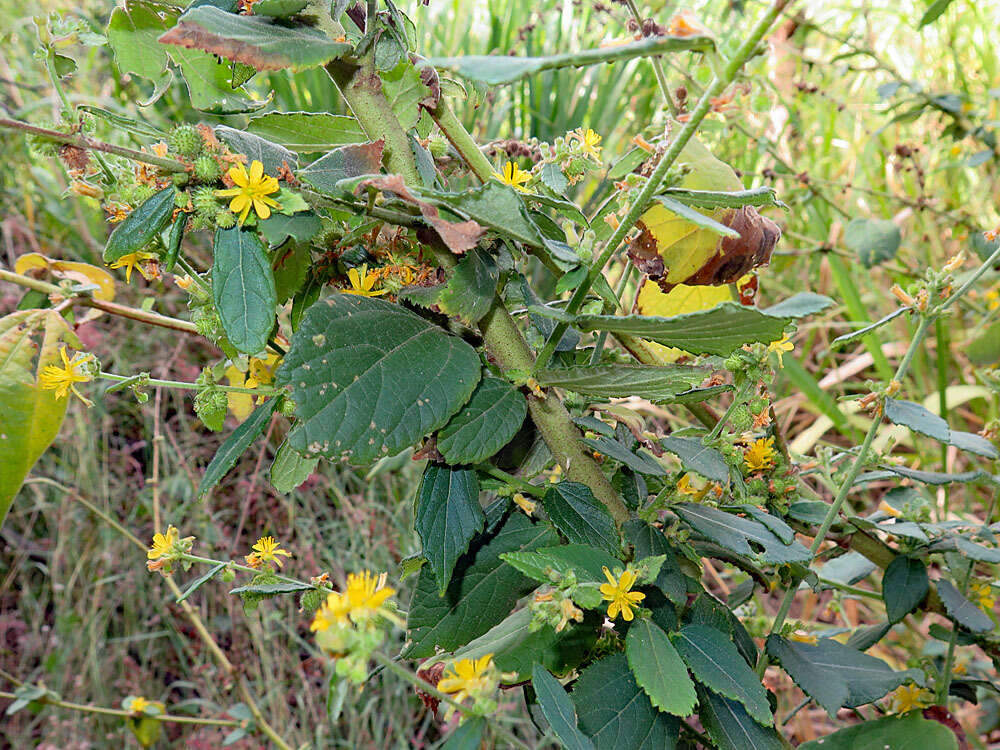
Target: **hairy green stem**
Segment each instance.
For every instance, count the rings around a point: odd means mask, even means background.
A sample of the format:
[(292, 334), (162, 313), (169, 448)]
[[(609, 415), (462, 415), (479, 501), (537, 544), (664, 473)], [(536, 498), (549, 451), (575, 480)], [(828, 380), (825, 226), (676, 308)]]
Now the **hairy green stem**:
[[(587, 276), (574, 292), (567, 309), (569, 315), (576, 315), (582, 307), (592, 286), (607, 264), (660, 188), (666, 176), (683, 149), (695, 134), (702, 121), (711, 109), (712, 99), (718, 96), (732, 82), (743, 65), (756, 51), (761, 40), (791, 0), (776, 0), (753, 28), (722, 71), (714, 78), (691, 113), (689, 118), (679, 130), (616, 230), (606, 242), (600, 255), (593, 264)], [(540, 369), (546, 366), (569, 326), (569, 322), (558, 322), (536, 359), (536, 368)]]
[(0, 128), (19, 130), (43, 137), (48, 140), (75, 146), (85, 149), (109, 153), (124, 157), (134, 161), (155, 165), (164, 173), (178, 173), (187, 171), (187, 166), (182, 162), (166, 157), (161, 157), (150, 153), (95, 140), (84, 136), (63, 133), (59, 131), (41, 127), (6, 117), (0, 117)]
[[(141, 386), (176, 388), (190, 390), (199, 390), (205, 387), (194, 382), (167, 380), (151, 378), (141, 380)], [(266, 387), (252, 388), (236, 386), (215, 385), (211, 387), (225, 392), (264, 396), (269, 396), (279, 393), (278, 389)], [(113, 381), (119, 383), (126, 383), (130, 381), (140, 382), (139, 375), (125, 376), (102, 371), (95, 376), (100, 379)]]
[[(659, 57), (651, 56), (649, 60), (653, 68), (656, 79), (662, 95), (667, 105), (669, 112), (673, 115), (677, 115), (679, 111), (677, 106), (670, 92), (665, 72)], [(626, 0), (626, 3), (633, 18), (641, 28), (643, 20), (635, 0)]]

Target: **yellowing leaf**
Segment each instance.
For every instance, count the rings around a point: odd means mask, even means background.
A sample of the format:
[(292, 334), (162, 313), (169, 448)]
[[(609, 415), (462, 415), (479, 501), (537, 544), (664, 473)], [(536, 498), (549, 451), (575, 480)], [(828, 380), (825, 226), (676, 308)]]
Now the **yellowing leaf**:
[(14, 498), (34, 464), (55, 438), (62, 424), (69, 400), (56, 398), (54, 390), (41, 390), (37, 385), (38, 375), (45, 366), (59, 363), (58, 346), (60, 339), (73, 336), (64, 319), (54, 310), (25, 310), (0, 318), (0, 457), (0, 525), (5, 517)]
[[(113, 301), (116, 293), (114, 277), (102, 268), (81, 262), (73, 261), (55, 260), (39, 253), (28, 253), (17, 258), (14, 269), (16, 273), (37, 278), (51, 277), (57, 280), (68, 280), (83, 286), (97, 286), (92, 295), (96, 300)], [(91, 309), (80, 320), (87, 320), (95, 318), (102, 314), (101, 310)]]
[[(679, 284), (667, 293), (663, 292), (655, 281), (646, 280), (640, 291), (637, 301), (638, 312), (642, 315), (668, 317), (710, 309), (723, 302), (736, 300), (730, 285), (716, 286), (690, 286)], [(682, 350), (647, 341), (646, 344), (665, 362), (673, 362), (687, 353)]]
[[(678, 212), (657, 201), (644, 213), (638, 224), (642, 231), (630, 246), (629, 256), (639, 269), (661, 284), (668, 292), (675, 284), (702, 285), (717, 285), (733, 282), (753, 268), (767, 263), (781, 231), (775, 223), (762, 216), (751, 206), (698, 209), (670, 203)], [(710, 191), (740, 191), (743, 186), (733, 169), (713, 156), (709, 150), (693, 138), (681, 152), (676, 164), (687, 171), (678, 186), (684, 189)], [(712, 221), (695, 223), (681, 214), (708, 216)], [(730, 230), (727, 237), (720, 234), (724, 229)]]

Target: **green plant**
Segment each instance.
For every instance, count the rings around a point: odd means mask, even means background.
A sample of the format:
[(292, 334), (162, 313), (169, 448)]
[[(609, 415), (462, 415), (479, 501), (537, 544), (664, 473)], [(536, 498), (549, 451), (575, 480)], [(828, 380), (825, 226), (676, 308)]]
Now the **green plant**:
[[(780, 206), (773, 189), (744, 190), (733, 169), (713, 156), (695, 137), (787, 5), (776, 1), (724, 55), (710, 37), (681, 27), (625, 45), (543, 57), (417, 58), (412, 23), (392, 5), (330, 9), (298, 0), (258, 0), (246, 14), (208, 4), (177, 11), (137, 1), (115, 11), (107, 34), (120, 68), (151, 79), (165, 75), (169, 48), (199, 109), (234, 112), (258, 106), (238, 89), (259, 70), (323, 68), (352, 114), (268, 112), (241, 128), (175, 124), (161, 148), (123, 146), (90, 137), (91, 121), (62, 94), (63, 119), (52, 128), (0, 117), (0, 126), (28, 132), (37, 149), (58, 150), (79, 196), (101, 199), (123, 215), (103, 249), (104, 262), (151, 278), (174, 271), (188, 299), (190, 322), (101, 298), (99, 269), (71, 269), (42, 257), (0, 276), (29, 290), (23, 310), (3, 319), (2, 407), (10, 456), (0, 475), (5, 507), (59, 427), (69, 394), (99, 379), (144, 398), (151, 387), (192, 391), (197, 414), (211, 430), (222, 428), (227, 408), (245, 418), (208, 465), (196, 495), (208, 495), (253, 442), (277, 425), (290, 427), (269, 471), (275, 488), (291, 492), (326, 458), (383, 469), (419, 442), (418, 456), (429, 459), (413, 502), (422, 552), (402, 566), (417, 582), (406, 613), (394, 602), (395, 587), (364, 569), (337, 586), (321, 575), (306, 581), (282, 573), (283, 549), (263, 536), (243, 563), (195, 554), (194, 540), (159, 522), (149, 558), (182, 603), (215, 578), (251, 577), (233, 590), (249, 613), (274, 596), (297, 595), (330, 662), (330, 702), (379, 666), (466, 719), (447, 742), (525, 743), (496, 712), (499, 685), (519, 686), (567, 747), (624, 748), (698, 743), (712, 747), (782, 747), (771, 699), (759, 676), (774, 661), (827, 713), (876, 703), (895, 690), (896, 719), (843, 729), (830, 743), (874, 739), (957, 747), (952, 730), (911, 710), (944, 702), (957, 683), (952, 668), (958, 644), (997, 654), (993, 620), (967, 596), (990, 603), (990, 584), (975, 575), (974, 564), (998, 562), (986, 524), (932, 523), (918, 493), (901, 487), (867, 518), (843, 512), (858, 483), (901, 477), (922, 483), (993, 482), (987, 472), (940, 473), (900, 467), (873, 449), (883, 418), (964, 452), (995, 460), (995, 446), (899, 396), (929, 333), (995, 264), (1000, 250), (990, 246), (976, 269), (959, 277), (962, 256), (893, 288), (901, 306), (881, 321), (840, 337), (842, 345), (863, 337), (884, 380), (852, 399), (871, 416), (858, 445), (799, 456), (776, 421), (768, 382), (801, 321), (835, 303), (805, 291), (764, 310), (730, 301), (698, 310), (675, 304), (676, 285), (746, 286), (744, 274), (769, 261), (778, 230), (754, 208)], [(515, 145), (532, 158), (493, 164), (454, 113), (448, 99), (476, 87), (517, 84), (545, 71), (679, 53), (692, 68), (703, 54), (715, 74), (667, 133), (641, 137), (586, 207), (566, 196), (602, 164), (599, 134), (582, 127)], [(70, 359), (60, 341), (82, 350), (66, 321), (87, 308), (207, 339), (223, 356), (190, 383), (107, 371), (87, 353)], [(886, 619), (840, 643), (808, 622), (788, 620), (801, 586), (883, 599)], [(946, 653), (902, 671), (864, 652), (918, 609), (946, 616)], [(259, 731), (278, 747), (291, 747), (190, 604), (184, 613), (242, 696), (232, 739)], [(891, 260), (899, 240), (888, 226), (862, 219), (843, 240), (870, 264)], [(170, 714), (135, 697), (124, 709), (138, 741), (149, 746)], [(897, 367), (888, 365), (874, 333), (904, 314), (916, 324)], [(706, 559), (731, 564), (740, 585), (724, 604), (701, 581)], [(846, 546), (840, 565), (884, 569), (881, 596), (826, 568)], [(613, 402), (630, 395), (670, 407), (671, 427)], [(759, 588), (784, 590), (776, 615), (740, 610)], [(19, 687), (16, 705), (76, 706), (33, 684)], [(831, 263), (849, 309), (864, 317), (863, 301), (844, 266)], [(49, 27), (41, 25), (44, 61), (58, 93), (60, 56)], [(200, 231), (211, 236), (211, 271), (200, 271), (189, 253)], [(644, 291), (673, 315), (628, 314)], [(651, 57), (666, 107), (677, 108), (659, 57)], [(409, 634), (402, 658), (390, 657), (387, 642), (395, 628)], [(173, 575), (206, 566), (182, 592)], [(727, 398), (721, 416), (707, 402)], [(932, 587), (928, 561), (942, 570)], [(123, 117), (115, 127), (142, 128)]]

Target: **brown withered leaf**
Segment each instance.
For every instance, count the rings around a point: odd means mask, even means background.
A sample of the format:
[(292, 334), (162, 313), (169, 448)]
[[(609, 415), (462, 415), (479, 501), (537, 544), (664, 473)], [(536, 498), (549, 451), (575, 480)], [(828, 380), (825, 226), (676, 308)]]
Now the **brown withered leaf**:
[[(739, 237), (717, 237), (714, 249), (707, 253), (702, 250), (692, 250), (703, 254), (699, 258), (700, 263), (685, 275), (678, 276), (664, 259), (672, 248), (677, 255), (677, 248), (667, 247), (657, 240), (656, 234), (642, 221), (637, 223), (641, 233), (630, 243), (628, 254), (633, 263), (657, 283), (665, 293), (680, 284), (691, 286), (715, 286), (736, 282), (752, 270), (769, 263), (774, 248), (781, 235), (781, 230), (775, 222), (763, 216), (752, 206), (744, 206), (715, 217), (717, 221), (739, 233)], [(701, 240), (703, 234), (681, 235), (681, 243), (697, 236)]]
[(355, 189), (355, 194), (359, 194), (362, 190), (372, 187), (384, 192), (391, 192), (401, 199), (416, 206), (425, 220), (431, 225), (448, 248), (455, 254), (463, 254), (474, 247), (486, 229), (474, 221), (452, 222), (441, 217), (438, 208), (420, 199), (409, 190), (400, 175), (386, 175), (362, 181)]
[(204, 5), (187, 10), (175, 26), (158, 38), (161, 43), (202, 50), (221, 57), (248, 65), (259, 71), (284, 69), (299, 70), (322, 65), (351, 51), (351, 44), (333, 41), (317, 29), (307, 26), (289, 26), (279, 24), (266, 18), (233, 14), (212, 6)]

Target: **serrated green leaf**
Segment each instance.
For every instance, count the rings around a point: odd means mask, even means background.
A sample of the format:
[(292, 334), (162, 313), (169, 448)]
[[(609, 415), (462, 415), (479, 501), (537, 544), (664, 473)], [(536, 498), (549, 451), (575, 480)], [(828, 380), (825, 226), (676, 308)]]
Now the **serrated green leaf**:
[(823, 311), (834, 305), (834, 301), (827, 296), (810, 292), (800, 292), (778, 303), (763, 309), (766, 314), (777, 317), (786, 317), (796, 319), (813, 315)]
[[(594, 628), (584, 627), (569, 627), (558, 634), (550, 624), (537, 628), (532, 627), (533, 613), (528, 606), (515, 611), (486, 633), (453, 652), (448, 658), (452, 662), (462, 659), (479, 659), (491, 653), (497, 668), (506, 673), (513, 673), (512, 681), (519, 682), (529, 679), (535, 664), (562, 674), (576, 667), (593, 646), (598, 635)], [(424, 662), (424, 668), (431, 667), (433, 661)]]
[(140, 251), (160, 233), (170, 221), (174, 207), (174, 188), (168, 187), (156, 193), (135, 209), (116, 227), (107, 240), (103, 255), (104, 262), (110, 264), (126, 255)]
[(249, 132), (284, 146), (300, 153), (313, 153), (329, 151), (338, 146), (349, 144), (357, 144), (368, 140), (364, 131), (356, 119), (350, 116), (308, 112), (271, 112), (250, 119), (247, 128)]
[(941, 722), (925, 719), (916, 712), (902, 715), (886, 717), (863, 722), (800, 745), (798, 750), (915, 750), (958, 750), (958, 742), (953, 732)]
[(923, 14), (918, 23), (918, 29), (935, 22), (950, 6), (955, 0), (933, 0)]
[(571, 572), (575, 574), (576, 580), (605, 583), (602, 567), (611, 568), (622, 563), (604, 550), (581, 544), (568, 544), (552, 547), (541, 548), (532, 552), (515, 552), (503, 554), (503, 559), (523, 573), (541, 583), (552, 583), (550, 572), (562, 577)]
[(224, 477), (255, 439), (262, 434), (270, 421), (280, 398), (272, 398), (258, 406), (243, 423), (238, 426), (217, 451), (208, 466), (198, 488), (197, 497), (203, 497)]
[(176, 20), (176, 11), (170, 12), (164, 7), (131, 0), (126, 0), (123, 6), (115, 8), (111, 15), (106, 34), (110, 46), (114, 52), (116, 63), (120, 72), (135, 74), (158, 83), (169, 75), (167, 53), (157, 40)]
[(253, 6), (253, 14), (256, 15), (272, 17), (285, 17), (293, 15), (303, 10), (308, 6), (310, 0), (257, 0)]
[(828, 638), (820, 638), (816, 644), (799, 643), (771, 635), (766, 642), (767, 651), (775, 658), (804, 691), (819, 702), (833, 717), (840, 706), (853, 707), (867, 704), (879, 699), (913, 677), (913, 671), (895, 671), (883, 661)]
[(633, 471), (643, 474), (658, 476), (666, 476), (668, 471), (651, 456), (644, 452), (633, 452), (629, 450), (620, 442), (611, 438), (601, 436), (596, 439), (584, 438), (583, 442), (595, 450), (622, 463)]
[(585, 395), (608, 398), (635, 396), (659, 403), (670, 403), (679, 394), (689, 390), (703, 381), (710, 373), (709, 368), (669, 364), (661, 366), (615, 364), (609, 365), (577, 366), (554, 369), (543, 369), (535, 375), (540, 385), (559, 387)]
[(272, 267), (275, 281), (277, 304), (282, 306), (301, 289), (309, 276), (312, 260), (309, 246), (305, 244), (290, 243), (289, 245), (279, 248), (274, 254), (272, 261)]
[(232, 85), (232, 70), (231, 63), (221, 61), (212, 55), (201, 50), (178, 47), (170, 47), (168, 54), (179, 67), (189, 93), (191, 106), (197, 109), (215, 114), (226, 114), (253, 111), (265, 106), (266, 101), (254, 101), (245, 96), (242, 89), (234, 89)]
[(495, 298), (500, 272), (495, 260), (487, 251), (479, 247), (475, 247), (463, 256), (451, 272), (446, 283), (430, 286), (414, 286), (404, 287), (399, 294), (402, 299), (427, 308), (437, 307), (443, 313), (456, 316), (468, 325), (474, 325), (488, 312)]
[(535, 665), (532, 672), (532, 685), (543, 714), (553, 732), (567, 750), (595, 750), (593, 742), (579, 729), (576, 709), (572, 701), (560, 683), (545, 669), (540, 665)]
[(384, 141), (378, 141), (342, 146), (332, 150), (297, 173), (297, 177), (322, 193), (339, 196), (341, 189), (336, 185), (342, 180), (378, 172), (381, 166), (384, 149)]
[[(798, 542), (786, 544), (764, 525), (756, 521), (738, 516), (712, 507), (691, 503), (682, 503), (671, 507), (682, 520), (713, 541), (739, 554), (753, 558), (758, 556), (762, 561), (774, 564), (801, 562), (809, 562), (812, 558), (810, 551)], [(751, 547), (750, 542), (762, 547), (763, 551), (757, 552)]]
[(929, 582), (925, 564), (921, 560), (901, 555), (894, 558), (885, 571), (882, 581), (882, 594), (890, 624), (898, 622), (917, 607), (925, 597), (929, 589)]
[(277, 247), (291, 238), (298, 242), (307, 242), (322, 230), (322, 222), (318, 215), (311, 211), (303, 211), (292, 215), (273, 213), (269, 218), (258, 222), (259, 230), (271, 247)]
[(298, 160), (296, 155), (284, 147), (251, 133), (226, 126), (217, 126), (214, 130), (215, 135), (235, 152), (246, 155), (248, 164), (255, 160), (262, 162), (265, 174), (276, 175), (285, 163), (291, 169), (297, 168)]
[(457, 559), (468, 550), (469, 543), (476, 534), (482, 531), (485, 520), (479, 501), (479, 484), (475, 471), (431, 464), (426, 468), (417, 492), (415, 514), (415, 528), (421, 539), (423, 554), (433, 569), (441, 596), (446, 591)]
[(662, 36), (647, 38), (639, 42), (542, 57), (516, 57), (504, 55), (490, 56), (469, 55), (428, 59), (423, 64), (452, 71), (468, 79), (491, 85), (511, 83), (538, 72), (566, 67), (578, 67), (680, 51), (709, 49), (714, 45), (710, 37), (694, 35), (683, 37)]
[(254, 594), (264, 596), (271, 596), (283, 594), (294, 593), (301, 591), (312, 590), (314, 587), (308, 584), (290, 581), (284, 582), (277, 583), (259, 584), (251, 584), (235, 588), (229, 591), (230, 594), (240, 595), (247, 594)]
[(994, 624), (990, 617), (969, 600), (948, 580), (941, 578), (936, 581), (937, 592), (946, 610), (948, 617), (958, 624), (975, 633), (982, 633), (989, 632), (995, 628)]
[(161, 43), (205, 51), (214, 55), (246, 64), (258, 71), (288, 69), (295, 71), (322, 65), (351, 51), (353, 47), (349, 43), (333, 41), (321, 31), (305, 26), (282, 25), (261, 17), (233, 14), (209, 5), (190, 8), (182, 15), (175, 26), (159, 38)]
[(496, 180), (489, 180), (482, 185), (459, 193), (454, 193), (426, 190), (419, 191), (419, 195), (430, 203), (454, 210), (460, 215), (466, 215), (481, 225), (492, 229), (531, 246), (540, 246), (544, 244), (538, 229), (528, 216), (521, 196), (511, 187)]
[(856, 252), (863, 265), (868, 268), (894, 258), (901, 244), (901, 230), (892, 220), (858, 218), (851, 221), (844, 230), (844, 243), (846, 247)]
[(306, 454), (320, 454), (330, 458), (349, 457), (353, 464), (366, 465), (386, 455), (395, 455), (424, 436), (443, 426), (468, 400), (481, 377), (480, 358), (471, 346), (404, 308), (384, 300), (336, 293), (308, 309), (293, 337), (291, 348), (276, 376), (278, 385), (290, 386), (299, 422), (288, 437), (293, 447)]
[(280, 493), (288, 493), (294, 490), (313, 474), (318, 463), (319, 458), (303, 456), (296, 451), (285, 441), (280, 446), (271, 465), (269, 476), (272, 486)]
[(523, 424), (527, 410), (527, 403), (523, 395), (511, 383), (492, 377), (483, 377), (469, 401), (438, 433), (437, 447), (449, 464), (469, 464), (481, 462), (493, 455), (510, 441)]
[(700, 706), (699, 717), (712, 740), (714, 740), (720, 750), (785, 750), (785, 745), (776, 731), (769, 726), (762, 726), (750, 715), (742, 704), (699, 686), (698, 691)]
[(773, 725), (773, 718), (767, 698), (767, 694), (758, 677), (743, 658), (729, 636), (713, 628), (699, 624), (691, 624), (683, 627), (680, 632), (670, 636), (673, 644), (697, 680), (713, 691), (743, 704), (758, 723), (768, 726)]
[(273, 272), (257, 233), (236, 226), (229, 229), (216, 229), (212, 278), (213, 296), (222, 326), (230, 343), (239, 351), (248, 354), (255, 354), (264, 350), (275, 323), (275, 313), (277, 298)]
[(678, 456), (685, 469), (693, 471), (708, 479), (727, 485), (729, 481), (729, 468), (720, 452), (710, 446), (705, 446), (699, 438), (693, 438), (666, 436), (660, 439), (660, 445), (668, 451)]
[(918, 403), (904, 400), (899, 400), (886, 397), (885, 402), (885, 417), (894, 423), (905, 426), (916, 432), (932, 438), (939, 442), (951, 445), (988, 458), (999, 458), (1000, 454), (989, 440), (972, 433), (951, 430), (947, 422)]
[(220, 562), (189, 585), (181, 595), (176, 599), (176, 603), (183, 602), (202, 586), (211, 580), (220, 573), (228, 566), (228, 562)]
[(629, 668), (624, 654), (618, 653), (600, 659), (586, 668), (574, 685), (571, 696), (579, 717), (579, 727), (592, 741), (597, 750), (674, 750), (679, 734), (679, 720), (657, 711), (637, 683)]
[(681, 717), (689, 716), (693, 711), (697, 701), (694, 684), (689, 677), (686, 666), (665, 632), (649, 620), (642, 619), (634, 623), (629, 629), (626, 639), (626, 654), (628, 662), (637, 682), (655, 706), (662, 711)]
[(781, 338), (789, 319), (771, 316), (756, 309), (730, 302), (724, 302), (711, 309), (667, 318), (635, 315), (622, 316), (590, 314), (577, 316), (573, 325), (584, 331), (600, 330), (631, 335), (651, 340), (666, 346), (674, 347), (696, 354), (712, 354), (727, 356), (744, 344), (756, 342), (770, 343)]
[(424, 658), (434, 654), (436, 648), (451, 651), (484, 634), (507, 617), (517, 600), (535, 588), (537, 584), (502, 560), (501, 555), (508, 552), (527, 551), (555, 544), (559, 539), (548, 524), (533, 525), (523, 514), (514, 514), (509, 517), (494, 535), (480, 537), (457, 563), (445, 597), (439, 596), (434, 574), (426, 565), (421, 569), (409, 611), (408, 626), (411, 643), (406, 652), (407, 658)]
[[(727, 191), (701, 190), (676, 187), (671, 187), (664, 190), (662, 194), (689, 206), (695, 206), (703, 208), (738, 208), (744, 206), (756, 206), (779, 207), (785, 205), (776, 199), (776, 191), (770, 185), (745, 190)], [(639, 154), (634, 158), (638, 159), (636, 166), (644, 161), (647, 153), (637, 148)], [(607, 179), (621, 179), (613, 177), (609, 175)]]
[(431, 89), (424, 84), (418, 71), (412, 64), (407, 61), (396, 66), (394, 70), (382, 74), (382, 89), (385, 97), (404, 130), (408, 130), (414, 127), (419, 119), (422, 111), (419, 105), (423, 101), (431, 97)]
[(614, 520), (605, 506), (596, 499), (588, 486), (581, 483), (564, 481), (549, 487), (542, 499), (542, 505), (555, 526), (572, 542), (593, 545), (614, 554), (620, 550), (620, 540)]
[(482, 746), (487, 724), (485, 717), (479, 716), (474, 716), (467, 719), (452, 731), (445, 741), (440, 745), (439, 750), (479, 750)]

